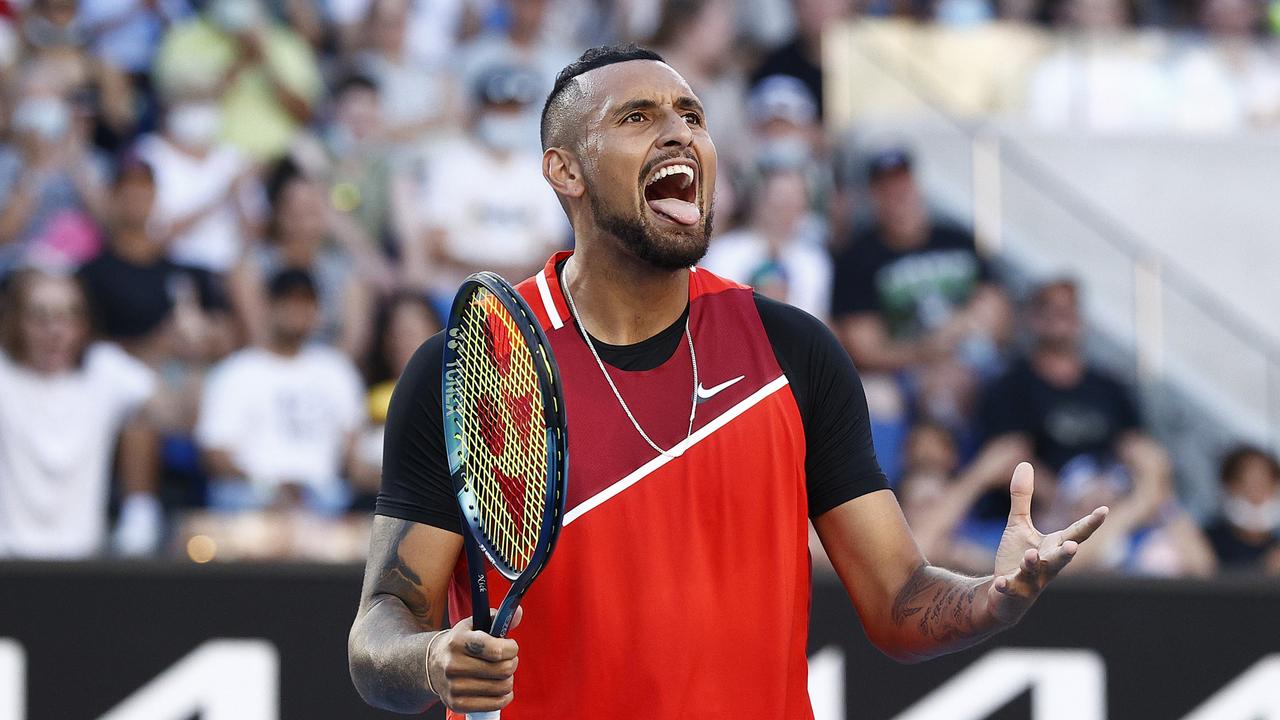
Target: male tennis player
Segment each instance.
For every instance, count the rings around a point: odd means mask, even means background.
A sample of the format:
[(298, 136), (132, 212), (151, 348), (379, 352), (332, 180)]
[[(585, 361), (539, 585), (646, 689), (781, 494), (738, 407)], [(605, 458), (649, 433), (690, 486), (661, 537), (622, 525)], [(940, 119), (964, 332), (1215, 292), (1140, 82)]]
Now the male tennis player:
[[(503, 719), (810, 718), (805, 656), (810, 590), (807, 523), (812, 521), (873, 642), (894, 659), (916, 661), (969, 646), (1016, 622), (1106, 516), (1102, 507), (1064, 530), (1044, 536), (1031, 525), (1032, 468), (1024, 463), (1013, 472), (1009, 523), (988, 578), (968, 578), (928, 564), (916, 544), (873, 453), (865, 399), (856, 370), (831, 333), (811, 316), (693, 267), (708, 248), (717, 156), (701, 105), (681, 76), (651, 51), (629, 47), (592, 49), (561, 72), (542, 112), (543, 173), (562, 203), (575, 231), (576, 252), (555, 254), (540, 273), (519, 287), (547, 332), (564, 381), (570, 440), (570, 473), (565, 524), (555, 555), (522, 604), (526, 621), (506, 640), (471, 630), (468, 581), (461, 565), (462, 532), (443, 451), (441, 404), (441, 336), (430, 339), (414, 357), (396, 389), (387, 423), (384, 473), (363, 595), (348, 645), (352, 675), (364, 699), (379, 707), (417, 713), (440, 700), (457, 713), (505, 708)], [(491, 571), (492, 597), (500, 598), (507, 584)]]

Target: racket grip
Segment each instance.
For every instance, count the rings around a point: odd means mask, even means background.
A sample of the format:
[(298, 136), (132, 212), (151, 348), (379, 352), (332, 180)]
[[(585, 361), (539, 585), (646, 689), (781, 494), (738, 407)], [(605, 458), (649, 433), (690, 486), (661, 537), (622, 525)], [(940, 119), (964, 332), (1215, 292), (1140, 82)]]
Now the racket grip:
[(500, 720), (500, 711), (490, 711), (492, 712), (473, 713), (467, 715), (468, 720)]

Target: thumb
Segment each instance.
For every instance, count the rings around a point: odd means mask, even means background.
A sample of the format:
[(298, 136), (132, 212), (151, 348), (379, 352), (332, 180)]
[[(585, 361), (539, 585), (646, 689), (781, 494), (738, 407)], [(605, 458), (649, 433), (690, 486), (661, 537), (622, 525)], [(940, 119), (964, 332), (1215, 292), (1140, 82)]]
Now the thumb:
[(517, 607), (514, 613), (508, 630), (513, 630), (520, 625), (524, 613), (523, 606), (517, 606)]
[(1030, 526), (1031, 522), (1031, 505), (1034, 488), (1034, 472), (1030, 463), (1022, 462), (1015, 468), (1010, 485), (1010, 505), (1009, 524), (1024, 524)]

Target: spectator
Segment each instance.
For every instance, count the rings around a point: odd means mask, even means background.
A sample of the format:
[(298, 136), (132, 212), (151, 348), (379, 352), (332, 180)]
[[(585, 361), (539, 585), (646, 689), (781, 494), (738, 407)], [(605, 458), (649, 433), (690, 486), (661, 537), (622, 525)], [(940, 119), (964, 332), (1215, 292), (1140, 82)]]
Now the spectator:
[(819, 116), (823, 111), (822, 33), (825, 28), (851, 15), (853, 4), (850, 0), (794, 0), (796, 31), (791, 40), (766, 55), (752, 74), (751, 81), (754, 84), (771, 75), (785, 75), (797, 78), (805, 84), (816, 102)]
[(165, 245), (148, 232), (156, 191), (154, 176), (150, 166), (137, 159), (126, 159), (117, 173), (113, 186), (107, 247), (102, 253), (79, 269), (79, 277), (86, 292), (96, 324), (106, 337), (125, 346), (132, 354), (154, 365), (173, 350), (172, 333), (179, 332), (183, 337), (182, 345), (226, 346), (229, 341), (225, 315), (226, 304), (216, 278), (203, 269), (184, 266), (167, 258)]
[[(1074, 458), (1083, 455), (1104, 459), (1130, 456), (1125, 446), (1139, 443), (1152, 452), (1164, 452), (1142, 432), (1138, 410), (1127, 386), (1085, 358), (1083, 350), (1083, 327), (1078, 304), (1078, 292), (1074, 281), (1062, 279), (1042, 284), (1031, 296), (1028, 325), (1033, 340), (1029, 354), (1013, 362), (1009, 370), (985, 391), (981, 420), (987, 438), (1018, 437), (1028, 440), (1037, 459), (1056, 472)], [(1139, 474), (1130, 467), (1131, 477)]]
[[(170, 24), (187, 18), (192, 13), (188, 0), (79, 0), (78, 19), (91, 39), (89, 45), (93, 54), (99, 61), (118, 68), (126, 74), (135, 94), (146, 112), (150, 112), (152, 92), (150, 70), (154, 57), (164, 33)], [(144, 129), (151, 129), (151, 125), (144, 125)], [(145, 124), (148, 118), (139, 118)]]
[(83, 293), (72, 279), (27, 268), (10, 276), (0, 324), (0, 557), (79, 559), (103, 550), (112, 473), (111, 462), (118, 443), (123, 502), (114, 540), (116, 550), (128, 554), (148, 553), (156, 548), (161, 528), (161, 509), (154, 495), (154, 439), (143, 411), (154, 391), (155, 377), (147, 368), (112, 344), (90, 342), (88, 317)]
[(381, 479), (383, 440), (387, 412), (395, 385), (413, 355), (426, 340), (441, 330), (441, 323), (429, 301), (421, 294), (403, 291), (390, 296), (380, 307), (375, 320), (373, 342), (367, 359), (365, 376), (369, 390), (367, 397), (370, 424), (362, 435), (357, 448), (356, 467), (352, 479), (356, 495), (352, 508), (372, 512)]
[(831, 260), (823, 246), (820, 223), (810, 214), (807, 181), (801, 173), (793, 170), (771, 172), (763, 177), (752, 206), (750, 226), (716, 237), (703, 263), (711, 271), (752, 286), (762, 294), (794, 305), (819, 318), (826, 319), (830, 305)]
[(1280, 465), (1275, 456), (1257, 447), (1244, 445), (1235, 448), (1225, 456), (1221, 464), (1220, 479), (1225, 495), (1220, 516), (1209, 526), (1207, 532), (1222, 570), (1237, 572), (1264, 572), (1271, 575), (1280, 574), (1280, 539), (1276, 536), (1280, 527)]
[(22, 24), (28, 62), (43, 64), (50, 68), (57, 92), (72, 101), (81, 112), (100, 121), (89, 136), (97, 138), (105, 147), (114, 148), (131, 138), (136, 121), (136, 104), (132, 87), (127, 77), (117, 66), (103, 58), (96, 58), (88, 52), (89, 32), (78, 12), (78, 0), (33, 0)]
[(1215, 572), (1216, 562), (1211, 547), (1199, 528), (1173, 497), (1171, 468), (1162, 449), (1149, 440), (1127, 444), (1122, 451), (1123, 464), (1080, 455), (1061, 470), (1057, 489), (1049, 511), (1052, 523), (1082, 508), (1109, 507), (1107, 522), (1079, 549), (1070, 566), (1070, 572), (1118, 572), (1130, 574), (1169, 576), (1207, 576)]
[(742, 111), (745, 104), (745, 78), (736, 61), (734, 46), (737, 35), (737, 13), (734, 0), (664, 0), (661, 21), (651, 43), (671, 66), (677, 68), (703, 104), (708, 124), (714, 131), (722, 163), (747, 140)]
[(1202, 0), (1200, 10), (1203, 34), (1193, 38), (1176, 58), (1170, 71), (1175, 101), (1173, 122), (1178, 129), (1196, 132), (1215, 132), (1238, 131), (1254, 126), (1268, 126), (1280, 122), (1280, 64), (1272, 47), (1265, 46), (1257, 40), (1263, 17), (1261, 4), (1253, 0)]
[(158, 89), (164, 97), (219, 97), (222, 114), (220, 136), (258, 162), (271, 161), (285, 154), (297, 130), (309, 121), (322, 87), (317, 62), (306, 40), (288, 27), (273, 20), (259, 0), (210, 0), (201, 17), (174, 26), (166, 35), (156, 57), (153, 71)]
[(454, 78), (442, 62), (425, 61), (415, 55), (409, 45), (411, 8), (408, 0), (373, 0), (366, 23), (371, 46), (361, 54), (357, 64), (379, 87), (379, 102), (385, 126), (385, 136), (394, 143), (406, 145), (422, 139), (435, 139), (461, 125), (462, 117)]
[(814, 190), (813, 198), (817, 207), (826, 199), (833, 181), (831, 169), (823, 143), (824, 133), (813, 97), (803, 83), (792, 77), (777, 75), (765, 78), (755, 85), (747, 102), (746, 113), (751, 125), (752, 155), (743, 159), (755, 172), (768, 172), (774, 170), (798, 170), (805, 174)]
[(266, 347), (251, 347), (235, 353), (215, 367), (206, 382), (195, 436), (212, 479), (209, 500), (213, 509), (227, 511), (301, 506), (320, 513), (338, 513), (347, 507), (349, 492), (344, 480), (353, 443), (363, 423), (362, 387), (353, 364), (336, 349), (307, 343), (316, 331), (320, 316), (315, 282), (305, 270), (287, 269), (274, 276), (269, 283), (269, 339)]
[[(351, 246), (371, 248), (373, 243), (355, 223), (347, 222), (327, 201), (321, 185), (301, 172), (294, 164), (286, 160), (278, 166), (269, 181), (269, 195), (273, 212), (266, 243), (256, 254), (248, 275), (269, 277), (287, 269), (303, 270), (314, 281), (319, 301), (319, 318), (309, 339), (319, 343), (335, 345), (351, 358), (362, 358), (369, 336), (369, 323), (373, 307), (373, 298), (370, 287), (360, 273), (361, 264), (354, 264), (341, 248)], [(355, 238), (337, 241), (334, 237), (342, 233), (355, 234)], [(253, 285), (259, 288), (264, 284), (256, 280)]]
[(537, 125), (527, 125), (527, 112), (543, 99), (538, 93), (538, 81), (526, 69), (498, 67), (483, 73), (475, 87), (476, 111), (467, 137), (432, 158), (427, 170), (425, 191), (420, 203), (425, 230), (406, 251), (407, 272), (421, 285), (432, 288), (438, 295), (451, 297), (460, 281), (473, 270), (488, 269), (510, 278), (529, 276), (566, 237), (569, 229), (557, 198), (542, 177), (539, 154), (528, 150), (529, 137), (538, 138)]
[(1126, 0), (1065, 0), (1059, 23), (1068, 31), (1062, 35), (1057, 49), (1040, 62), (1030, 77), (1027, 96), (1029, 119), (1040, 128), (1054, 130), (1082, 130), (1104, 133), (1160, 130), (1168, 125), (1171, 99), (1168, 80), (1158, 64), (1163, 49), (1154, 38), (1125, 35), (1131, 27), (1130, 7)]
[[(477, 15), (490, 4), (490, 0), (435, 0), (428, 2), (413, 0), (399, 0), (406, 8), (402, 23), (405, 30), (404, 46), (412, 64), (421, 66), (438, 67), (456, 60), (458, 39), (477, 23)], [(339, 48), (343, 56), (350, 57), (362, 46), (367, 21), (377, 0), (333, 0), (327, 4), (328, 14), (336, 26)]]
[(109, 163), (89, 146), (89, 128), (78, 121), (64, 95), (58, 89), (53, 67), (36, 63), (26, 69), (10, 120), (14, 143), (0, 148), (0, 277), (24, 259), (41, 258), (46, 262), (75, 263), (94, 255), (100, 244), (96, 223), (105, 213), (105, 182)]

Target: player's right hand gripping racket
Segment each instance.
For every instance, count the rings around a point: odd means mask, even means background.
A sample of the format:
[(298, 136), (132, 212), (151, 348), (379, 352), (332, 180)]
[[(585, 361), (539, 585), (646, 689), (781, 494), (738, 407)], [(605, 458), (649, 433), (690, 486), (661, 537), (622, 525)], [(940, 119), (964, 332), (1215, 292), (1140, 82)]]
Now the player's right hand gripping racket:
[[(494, 273), (482, 272), (469, 276), (456, 295), (446, 329), (443, 380), (444, 435), (452, 480), (464, 522), (464, 543), (472, 590), (473, 628), (504, 638), (521, 598), (549, 559), (561, 528), (567, 484), (567, 428), (561, 381), (548, 341), (532, 311), (511, 285)], [(498, 571), (513, 583), (492, 621), (486, 583), (486, 555)], [(470, 720), (498, 720), (500, 712), (471, 713)]]

